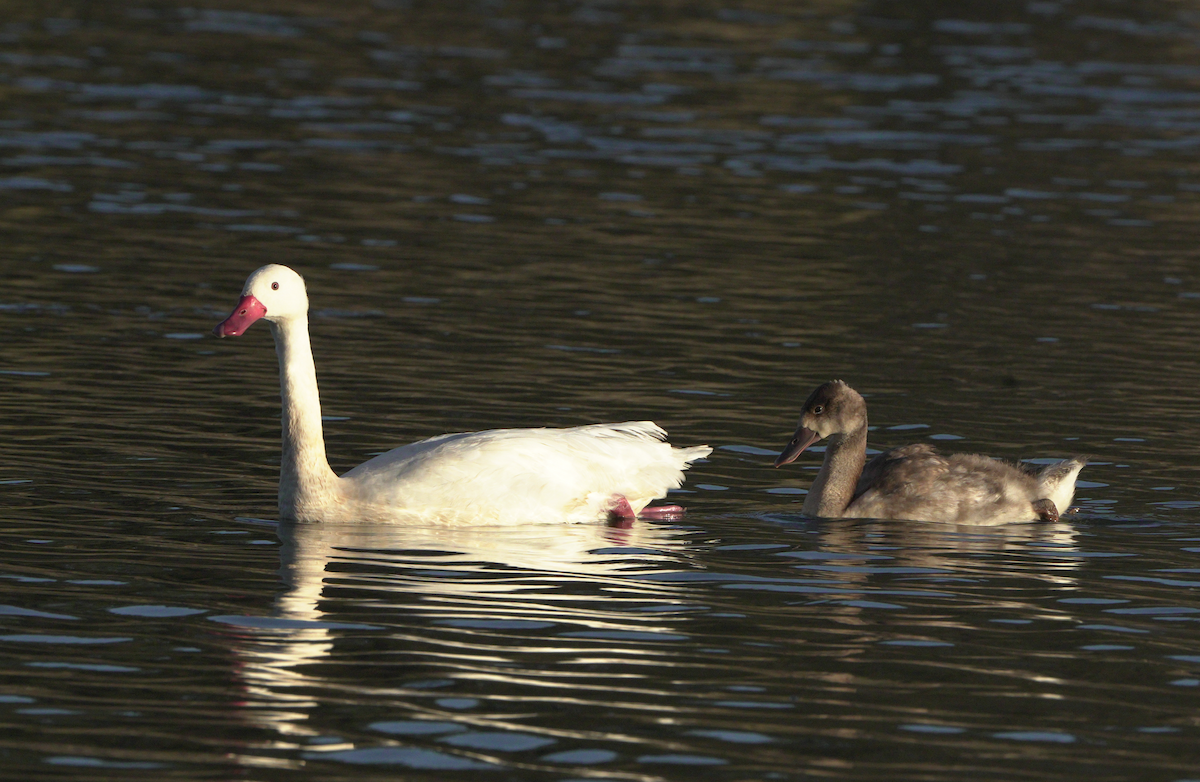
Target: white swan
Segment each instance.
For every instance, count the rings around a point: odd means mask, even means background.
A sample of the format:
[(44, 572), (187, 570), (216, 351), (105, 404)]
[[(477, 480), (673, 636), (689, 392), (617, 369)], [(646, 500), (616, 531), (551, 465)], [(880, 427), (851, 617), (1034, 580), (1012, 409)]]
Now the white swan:
[(646, 508), (650, 502), (683, 483), (683, 470), (713, 450), (707, 446), (676, 449), (663, 441), (667, 433), (650, 421), (602, 424), (560, 429), (511, 429), (442, 435), (385, 452), (338, 477), (329, 467), (324, 446), (317, 378), (308, 334), (308, 300), (303, 278), (286, 266), (271, 264), (254, 271), (247, 280), (236, 308), (213, 332), (220, 337), (241, 335), (255, 320), (264, 319), (270, 324), (279, 362), (283, 413), (279, 511), (284, 520), (340, 522), (480, 523), (581, 522), (613, 517), (628, 519), (638, 515), (671, 515), (683, 511), (677, 506)]
[(1060, 511), (1065, 512), (1074, 496), (1076, 478), (1088, 459), (1078, 456), (1045, 467), (1033, 474), (1007, 463), (976, 454), (940, 455), (931, 445), (914, 444), (885, 451), (866, 463), (867, 413), (864, 398), (842, 381), (836, 380), (819, 386), (806, 400), (795, 435), (776, 460), (775, 467), (794, 461), (804, 449), (821, 438), (828, 438), (824, 461), (801, 508), (805, 515), (835, 518), (880, 518), (987, 525), (1038, 520), (1058, 521)]

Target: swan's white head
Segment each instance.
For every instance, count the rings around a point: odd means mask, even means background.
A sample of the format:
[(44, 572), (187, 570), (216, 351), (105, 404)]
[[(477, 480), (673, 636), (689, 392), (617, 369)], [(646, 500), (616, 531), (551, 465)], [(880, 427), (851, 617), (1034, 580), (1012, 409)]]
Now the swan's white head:
[(260, 268), (251, 274), (245, 283), (240, 300), (230, 316), (215, 327), (214, 332), (218, 337), (239, 336), (253, 323), (258, 320), (278, 321), (304, 315), (308, 308), (308, 301), (304, 280), (298, 273), (283, 265), (270, 264)]

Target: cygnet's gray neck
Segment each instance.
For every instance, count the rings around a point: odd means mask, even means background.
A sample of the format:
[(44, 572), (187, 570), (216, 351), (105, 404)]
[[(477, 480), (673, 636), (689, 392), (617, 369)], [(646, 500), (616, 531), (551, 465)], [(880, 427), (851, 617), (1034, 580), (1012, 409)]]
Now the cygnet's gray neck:
[(305, 509), (316, 510), (333, 491), (338, 479), (328, 465), (324, 443), (319, 395), (314, 361), (309, 338), (307, 316), (301, 316), (270, 322), (280, 368), (280, 380), (282, 407), (282, 448), (279, 499), (280, 511), (285, 519), (303, 518)]
[(803, 505), (802, 511), (805, 515), (832, 518), (841, 517), (853, 498), (854, 492), (866, 461), (867, 427), (865, 421), (862, 426), (850, 432), (834, 434), (828, 438), (823, 464), (812, 485)]

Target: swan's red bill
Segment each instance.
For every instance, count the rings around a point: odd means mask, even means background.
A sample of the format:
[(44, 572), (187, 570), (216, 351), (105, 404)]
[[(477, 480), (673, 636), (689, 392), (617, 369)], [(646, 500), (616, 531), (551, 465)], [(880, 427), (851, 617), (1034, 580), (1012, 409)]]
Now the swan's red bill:
[(217, 337), (239, 336), (245, 332), (247, 328), (266, 314), (267, 310), (265, 306), (252, 295), (245, 295), (239, 301), (233, 312), (223, 321), (214, 328), (213, 332)]
[(778, 467), (794, 461), (806, 448), (819, 439), (819, 434), (804, 427), (800, 427), (775, 461), (773, 466)]

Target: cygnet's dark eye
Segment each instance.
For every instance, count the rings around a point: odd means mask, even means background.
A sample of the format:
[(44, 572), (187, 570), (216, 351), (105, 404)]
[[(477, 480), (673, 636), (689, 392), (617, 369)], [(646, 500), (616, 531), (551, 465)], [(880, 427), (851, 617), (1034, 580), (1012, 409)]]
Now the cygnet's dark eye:
[(280, 286), (278, 282), (273, 282), (271, 286), (273, 291), (274, 290), (278, 290)]
[(814, 415), (819, 415), (823, 413), (824, 409), (823, 405), (815, 405), (812, 410)]

